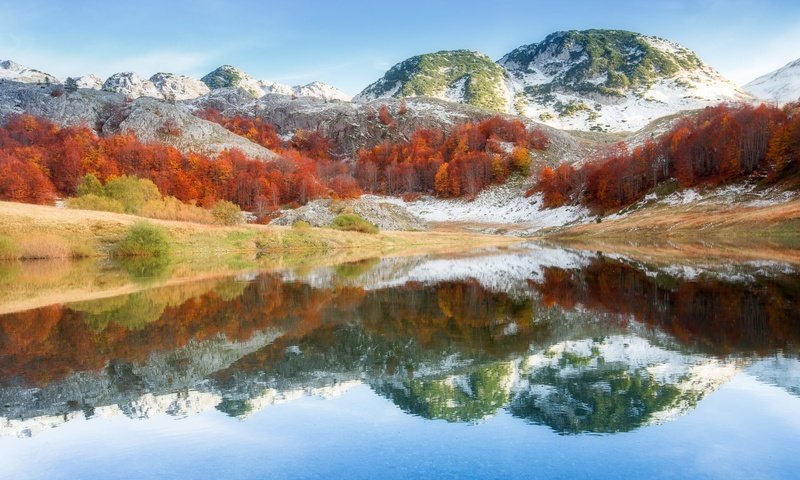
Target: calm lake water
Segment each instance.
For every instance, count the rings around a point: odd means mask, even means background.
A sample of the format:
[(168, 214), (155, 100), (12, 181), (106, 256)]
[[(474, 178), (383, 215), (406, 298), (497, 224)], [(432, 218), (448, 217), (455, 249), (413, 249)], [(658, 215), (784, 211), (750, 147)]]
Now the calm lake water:
[[(797, 478), (800, 467), (800, 276), (798, 268), (774, 262), (647, 265), (628, 258), (533, 245), (521, 249), (484, 251), (456, 257), (427, 256), (369, 260), (330, 267), (255, 273), (145, 289), (132, 294), (49, 306), (0, 316), (0, 478), (86, 479), (147, 478)], [(0, 284), (15, 281), (0, 274)]]

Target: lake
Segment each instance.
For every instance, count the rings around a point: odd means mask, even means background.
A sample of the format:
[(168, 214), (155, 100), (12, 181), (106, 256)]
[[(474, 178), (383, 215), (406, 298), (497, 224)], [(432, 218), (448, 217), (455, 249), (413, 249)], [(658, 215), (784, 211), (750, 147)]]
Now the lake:
[[(58, 281), (71, 284), (52, 296), (59, 302), (34, 301), (29, 306), (8, 294), (0, 323), (0, 477), (21, 479), (212, 478), (796, 478), (800, 464), (800, 268), (795, 263), (770, 260), (652, 260), (531, 243), (520, 247), (484, 250), (455, 255), (425, 255), (366, 260), (319, 267), (256, 269), (170, 282), (163, 273), (105, 265), (80, 268), (94, 278), (135, 277), (134, 287), (122, 288), (111, 280), (82, 299), (71, 294), (80, 282), (66, 269)], [(52, 264), (0, 264), (0, 287), (11, 293), (52, 271)]]

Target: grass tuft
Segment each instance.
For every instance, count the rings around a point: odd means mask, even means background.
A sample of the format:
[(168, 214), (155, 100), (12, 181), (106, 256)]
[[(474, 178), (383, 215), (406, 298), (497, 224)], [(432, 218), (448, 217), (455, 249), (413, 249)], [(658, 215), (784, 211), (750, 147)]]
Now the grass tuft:
[(377, 226), (369, 222), (357, 214), (342, 214), (333, 219), (331, 227), (335, 229), (347, 231), (353, 231), (371, 234), (377, 234), (379, 230)]
[(64, 238), (50, 234), (30, 234), (19, 240), (19, 258), (24, 259), (49, 259), (68, 258), (72, 257), (72, 252), (69, 244)]
[(145, 257), (164, 258), (168, 256), (170, 251), (170, 242), (169, 237), (165, 229), (158, 227), (146, 222), (139, 222), (130, 227), (126, 235), (116, 246), (114, 250), (114, 255), (120, 257)]

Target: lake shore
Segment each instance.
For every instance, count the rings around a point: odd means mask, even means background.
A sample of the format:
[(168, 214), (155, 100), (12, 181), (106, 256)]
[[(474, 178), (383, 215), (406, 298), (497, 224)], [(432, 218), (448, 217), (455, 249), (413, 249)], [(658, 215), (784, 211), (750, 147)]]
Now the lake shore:
[(611, 216), (600, 221), (578, 225), (545, 234), (549, 238), (568, 242), (593, 243), (597, 242), (625, 244), (634, 243), (661, 243), (668, 241), (695, 243), (703, 241), (712, 244), (742, 245), (747, 247), (762, 246), (800, 247), (800, 199), (779, 204), (761, 206), (723, 205), (694, 205), (660, 206), (645, 208), (620, 217)]
[(264, 225), (219, 226), (186, 222), (158, 220), (108, 212), (69, 209), (18, 203), (0, 202), (0, 234), (15, 242), (27, 241), (38, 236), (61, 238), (77, 256), (96, 257), (109, 257), (115, 244), (121, 240), (132, 225), (143, 221), (164, 228), (168, 234), (174, 258), (200, 259), (233, 253), (255, 253), (266, 255), (283, 252), (337, 252), (351, 250), (359, 257), (418, 251), (432, 252), (467, 249), (484, 246), (504, 246), (522, 242), (519, 238), (461, 232), (427, 231), (420, 232), (398, 231), (386, 231), (370, 234), (323, 228), (298, 228)]

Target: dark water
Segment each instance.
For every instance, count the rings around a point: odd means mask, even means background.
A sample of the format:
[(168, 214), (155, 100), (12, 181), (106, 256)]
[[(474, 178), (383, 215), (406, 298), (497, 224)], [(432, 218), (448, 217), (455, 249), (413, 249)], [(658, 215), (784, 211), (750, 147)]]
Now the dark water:
[(772, 263), (649, 266), (630, 259), (533, 246), (524, 250), (486, 252), (457, 258), (420, 257), (366, 261), (329, 268), (252, 274), (145, 290), (129, 295), (48, 307), (0, 316), (0, 478), (571, 478), (797, 478), (800, 461), (800, 274), (794, 267)]

